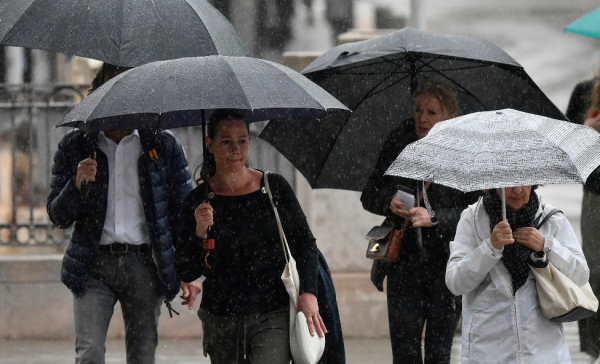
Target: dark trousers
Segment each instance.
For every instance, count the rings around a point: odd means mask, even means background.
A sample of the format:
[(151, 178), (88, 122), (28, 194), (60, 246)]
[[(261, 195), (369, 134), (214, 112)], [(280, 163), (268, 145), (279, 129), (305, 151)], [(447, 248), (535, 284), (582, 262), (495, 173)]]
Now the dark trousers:
[(410, 364), (423, 363), (423, 356), (421, 348), (423, 328), (426, 327), (425, 338), (424, 359), (426, 364), (450, 364), (450, 355), (453, 338), (461, 313), (461, 297), (454, 296), (447, 288), (445, 282), (445, 266), (434, 267), (427, 264), (404, 261), (390, 266), (388, 273), (387, 290), (389, 322), (394, 364)]
[(210, 355), (211, 364), (289, 364), (291, 357), (289, 346), (289, 308), (264, 314), (258, 314), (242, 317), (218, 316), (210, 314), (202, 309), (198, 310), (198, 315), (202, 322), (203, 332), (203, 346), (205, 355)]
[(162, 293), (157, 268), (150, 253), (130, 253), (118, 254), (103, 251), (98, 254), (97, 262), (89, 273), (84, 292), (81, 296), (74, 295), (74, 306), (77, 364), (105, 364), (105, 344), (108, 327), (117, 301), (121, 304), (125, 326), (125, 332), (127, 364), (153, 364), (155, 360), (155, 351), (158, 344), (157, 328), (162, 300)]

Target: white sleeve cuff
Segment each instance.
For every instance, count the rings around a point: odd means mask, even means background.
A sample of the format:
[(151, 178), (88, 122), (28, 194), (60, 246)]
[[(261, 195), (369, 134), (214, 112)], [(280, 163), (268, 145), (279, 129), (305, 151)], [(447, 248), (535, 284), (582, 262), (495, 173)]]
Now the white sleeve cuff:
[(503, 247), (502, 249), (498, 249), (494, 247), (491, 243), (491, 239), (486, 239), (483, 243), (489, 250), (491, 256), (496, 257), (501, 257), (503, 252)]
[(546, 255), (548, 255), (548, 253), (558, 247), (553, 246), (556, 244), (560, 244), (560, 243), (551, 237), (549, 236), (544, 235), (544, 243), (543, 250)]

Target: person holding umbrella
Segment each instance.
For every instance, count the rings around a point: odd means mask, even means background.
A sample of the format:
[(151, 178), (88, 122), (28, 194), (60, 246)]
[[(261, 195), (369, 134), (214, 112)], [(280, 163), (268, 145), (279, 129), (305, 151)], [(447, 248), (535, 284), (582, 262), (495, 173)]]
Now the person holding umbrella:
[(572, 227), (563, 214), (548, 204), (543, 206), (535, 191), (535, 185), (552, 184), (585, 183), (600, 164), (600, 134), (590, 127), (510, 109), (467, 114), (438, 124), (424, 138), (406, 147), (386, 172), (386, 175), (425, 180), (465, 191), (489, 191), (483, 198), (463, 211), (453, 240), (450, 244), (450, 257), (447, 264), (445, 281), (450, 291), (462, 296), (463, 308), (462, 335), (462, 363), (571, 363), (561, 323), (586, 317), (597, 311), (598, 304), (588, 283), (589, 269)]
[(192, 281), (204, 275), (204, 292), (198, 314), (203, 324), (203, 339), (204, 355), (209, 355), (212, 364), (229, 364), (248, 359), (255, 364), (287, 364), (291, 360), (289, 340), (289, 297), (280, 279), (286, 262), (282, 249), (278, 227), (267, 189), (271, 189), (292, 254), (296, 260), (300, 278), (300, 295), (298, 310), (305, 314), (311, 334), (323, 337), (327, 331), (320, 315), (317, 301), (318, 255), (316, 244), (305, 217), (291, 187), (283, 177), (274, 173), (267, 174), (247, 167), (247, 157), (251, 140), (248, 123), (243, 113), (235, 110), (215, 110), (210, 117), (206, 140), (209, 154), (205, 155), (197, 186), (184, 200), (181, 216), (180, 248), (176, 251), (175, 268), (183, 281)]
[[(63, 259), (61, 280), (73, 292), (76, 342), (76, 363), (104, 363), (106, 334), (116, 301), (121, 303), (125, 325), (127, 363), (153, 363), (158, 342), (157, 326), (162, 302), (171, 310), (170, 304), (182, 286), (184, 302), (191, 308), (200, 289), (199, 282), (184, 283), (178, 280), (173, 265), (173, 256), (179, 228), (178, 214), (184, 197), (191, 189), (189, 168), (180, 143), (171, 133), (142, 130), (121, 129), (86, 133), (81, 130), (73, 130), (62, 139), (54, 158), (51, 187), (47, 208), (51, 221), (60, 228), (75, 226), (70, 244)], [(95, 79), (95, 87), (127, 69), (105, 64)]]
[(588, 282), (589, 269), (579, 243), (567, 218), (561, 213), (552, 214), (542, 227), (536, 228), (542, 217), (548, 215), (555, 208), (549, 204), (542, 205), (535, 191), (536, 186), (506, 187), (506, 220), (502, 220), (502, 188), (494, 189), (486, 193), (481, 200), (464, 211), (458, 224), (456, 235), (450, 245), (451, 253), (447, 268), (446, 281), (450, 290), (457, 295), (463, 295), (463, 340), (462, 363), (571, 363), (570, 356), (563, 332), (562, 324), (547, 319), (542, 313), (535, 280), (528, 264), (533, 252), (543, 252), (545, 258), (579, 287)]
[[(445, 268), (449, 253), (448, 245), (454, 234), (461, 211), (477, 199), (477, 193), (464, 193), (444, 186), (433, 184), (425, 191), (431, 212), (423, 207), (408, 208), (395, 196), (400, 186), (415, 188), (420, 181), (384, 176), (385, 171), (407, 145), (426, 136), (435, 124), (459, 115), (460, 111), (455, 91), (449, 82), (441, 78), (434, 78), (420, 84), (413, 95), (414, 109), (414, 121), (406, 121), (389, 135), (381, 152), (374, 171), (371, 175), (361, 196), (362, 207), (373, 213), (386, 216), (385, 225), (400, 228), (406, 219), (411, 222), (403, 240), (398, 263), (389, 263), (374, 261), (371, 280), (379, 290), (383, 292), (383, 278), (388, 277), (387, 290), (389, 323), (394, 363), (422, 363), (421, 344), (423, 330), (426, 326), (425, 341), (425, 363), (449, 363), (452, 341), (461, 312), (460, 297), (456, 297), (449, 291), (444, 282)], [(423, 251), (417, 243), (417, 227), (422, 229)]]

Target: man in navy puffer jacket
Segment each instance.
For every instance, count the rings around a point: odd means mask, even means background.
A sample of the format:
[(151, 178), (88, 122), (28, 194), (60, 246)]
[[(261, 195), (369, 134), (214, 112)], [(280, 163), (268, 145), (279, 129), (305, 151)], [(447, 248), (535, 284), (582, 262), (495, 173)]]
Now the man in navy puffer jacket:
[[(63, 259), (61, 276), (63, 283), (74, 293), (74, 299), (77, 363), (104, 363), (106, 333), (116, 300), (121, 302), (126, 329), (127, 363), (154, 363), (154, 353), (158, 342), (157, 333), (158, 318), (162, 301), (169, 302), (179, 293), (180, 283), (173, 267), (174, 248), (178, 234), (180, 209), (184, 197), (192, 189), (189, 170), (181, 145), (172, 133), (141, 130), (127, 130), (85, 134), (80, 130), (74, 130), (63, 138), (55, 155), (47, 207), (50, 218), (57, 227), (65, 229), (75, 224), (70, 244)], [(191, 306), (200, 288), (197, 282), (181, 285)], [(83, 180), (89, 181), (89, 193), (81, 184)]]

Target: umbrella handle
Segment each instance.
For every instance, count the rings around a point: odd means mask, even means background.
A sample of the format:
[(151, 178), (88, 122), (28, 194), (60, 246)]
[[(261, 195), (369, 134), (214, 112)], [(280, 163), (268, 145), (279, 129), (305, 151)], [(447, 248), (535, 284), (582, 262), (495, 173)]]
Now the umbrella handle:
[(506, 188), (502, 187), (502, 218), (504, 222), (506, 219), (506, 196), (505, 189)]

